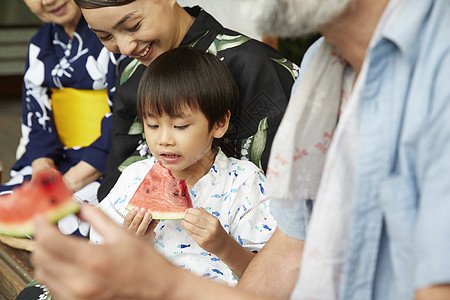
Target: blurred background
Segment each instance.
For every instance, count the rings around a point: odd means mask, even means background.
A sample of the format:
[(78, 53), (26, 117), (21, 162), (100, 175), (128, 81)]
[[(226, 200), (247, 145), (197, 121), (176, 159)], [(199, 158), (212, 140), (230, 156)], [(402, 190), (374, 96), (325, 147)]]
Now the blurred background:
[[(16, 151), (20, 138), (20, 122), (22, 81), (29, 39), (37, 31), (41, 24), (40, 20), (32, 14), (22, 0), (0, 0), (0, 165), (1, 175), (0, 182), (4, 183), (9, 180), (10, 168), (15, 161)], [(309, 45), (319, 37), (314, 34), (297, 39), (279, 39), (275, 37), (262, 37), (258, 32), (256, 26), (247, 15), (248, 10), (242, 9), (242, 0), (177, 0), (180, 5), (185, 6), (199, 5), (215, 17), (224, 26), (265, 42), (276, 48), (287, 58), (299, 65), (304, 53)]]

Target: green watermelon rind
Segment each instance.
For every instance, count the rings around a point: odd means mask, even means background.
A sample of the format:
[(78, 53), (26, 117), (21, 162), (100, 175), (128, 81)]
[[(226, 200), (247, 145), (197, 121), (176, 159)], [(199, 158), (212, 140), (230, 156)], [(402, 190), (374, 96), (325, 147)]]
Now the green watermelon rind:
[[(183, 212), (177, 212), (157, 211), (148, 211), (151, 213), (152, 217), (152, 219), (159, 220), (171, 220), (184, 219), (185, 214), (184, 210)], [(135, 206), (133, 205), (128, 204), (126, 208), (126, 209), (131, 211)]]
[[(19, 222), (12, 224), (0, 223), (0, 234), (21, 238), (30, 237), (34, 235), (34, 216), (26, 221)], [(64, 217), (70, 214), (76, 214), (80, 209), (80, 204), (71, 198), (67, 201), (62, 202), (58, 207), (52, 207), (52, 209), (45, 212), (39, 214), (45, 215), (46, 219), (51, 222), (55, 223)]]

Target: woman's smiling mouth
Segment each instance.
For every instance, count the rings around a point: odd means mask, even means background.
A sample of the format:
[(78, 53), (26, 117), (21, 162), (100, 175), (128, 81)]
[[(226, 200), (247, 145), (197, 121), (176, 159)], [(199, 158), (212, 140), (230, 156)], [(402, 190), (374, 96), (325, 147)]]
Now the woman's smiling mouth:
[(151, 47), (153, 43), (150, 43), (146, 48), (139, 53), (132, 56), (136, 59), (140, 60), (144, 60), (148, 59), (152, 52), (151, 49)]

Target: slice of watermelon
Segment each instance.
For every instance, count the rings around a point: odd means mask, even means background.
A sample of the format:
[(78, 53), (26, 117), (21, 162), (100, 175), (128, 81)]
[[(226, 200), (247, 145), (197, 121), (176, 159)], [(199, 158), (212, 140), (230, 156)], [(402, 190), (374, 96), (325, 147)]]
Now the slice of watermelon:
[(186, 183), (184, 179), (180, 180), (173, 177), (170, 170), (166, 168), (159, 161), (154, 164), (141, 183), (127, 206), (129, 210), (135, 207), (144, 208), (152, 214), (152, 218), (157, 220), (174, 219), (180, 219), (184, 218), (185, 210), (192, 207), (192, 203), (189, 194)]
[(38, 214), (44, 215), (49, 221), (56, 222), (66, 215), (78, 212), (80, 204), (73, 200), (71, 191), (64, 182), (60, 172), (54, 169), (47, 169), (37, 173), (34, 177), (32, 182), (26, 182), (14, 189), (12, 194), (0, 196), (0, 233), (11, 236), (20, 237), (32, 236), (34, 232), (33, 217)]

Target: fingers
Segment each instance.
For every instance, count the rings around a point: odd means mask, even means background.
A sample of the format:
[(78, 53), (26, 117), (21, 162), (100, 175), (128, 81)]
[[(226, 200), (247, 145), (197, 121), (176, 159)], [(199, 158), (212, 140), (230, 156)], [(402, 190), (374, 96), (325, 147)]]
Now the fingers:
[(159, 223), (159, 220), (151, 220), (148, 230), (154, 231), (156, 227)]
[(145, 212), (143, 218), (138, 227), (136, 233), (139, 235), (143, 235), (146, 233), (150, 223), (152, 219), (151, 220), (151, 215), (149, 212)]
[(151, 214), (148, 212), (143, 208), (134, 207), (128, 214), (127, 214), (124, 220), (123, 227), (129, 231), (141, 236), (145, 235), (148, 230), (149, 225), (151, 220)]
[(202, 220), (201, 215), (202, 211), (200, 211), (200, 209), (191, 208), (186, 210), (186, 213), (183, 220), (182, 219), (182, 224), (186, 231), (190, 234), (195, 231), (200, 229), (204, 230), (206, 226), (205, 222)]
[(186, 210), (186, 214), (184, 218), (184, 223), (188, 223), (197, 228), (205, 230), (210, 227), (214, 225), (216, 221), (218, 221), (216, 217), (215, 217), (209, 213), (203, 208), (191, 208)]
[[(31, 258), (34, 265), (35, 276), (39, 282), (46, 284), (54, 296), (60, 295), (64, 295), (64, 291), (59, 289), (62, 285), (67, 286), (65, 283), (70, 282), (74, 278), (78, 278), (83, 275), (79, 267), (80, 260), (86, 259), (83, 251), (84, 247), (88, 244), (86, 240), (61, 234), (57, 227), (50, 223), (43, 217), (40, 216), (35, 219), (36, 232), (35, 237), (35, 246)], [(67, 297), (68, 292), (67, 289), (65, 292)]]
[(222, 226), (217, 218), (210, 214), (203, 208), (195, 209), (196, 208), (191, 208), (187, 210), (182, 224), (186, 231), (195, 239), (197, 239), (193, 236), (202, 236), (207, 239), (214, 235), (221, 229), (223, 229)]
[(186, 213), (184, 219), (188, 221), (189, 222), (194, 221), (200, 219), (204, 212), (208, 214), (204, 208), (190, 208), (186, 210)]
[(61, 259), (68, 259), (71, 255), (71, 247), (68, 247), (69, 251), (65, 251), (61, 250), (65, 247), (55, 247), (55, 245), (63, 245), (70, 244), (74, 241), (71, 239), (65, 239), (62, 233), (58, 229), (58, 228), (49, 222), (42, 216), (37, 216), (35, 219), (35, 234), (34, 238), (36, 251), (33, 251), (33, 255), (35, 252), (40, 253), (41, 249), (43, 252), (49, 252), (49, 255), (55, 256)]
[(182, 220), (182, 225), (187, 233), (197, 242), (197, 244), (205, 250), (210, 252), (215, 253), (223, 246), (227, 239), (228, 234), (222, 226), (219, 220), (214, 216), (209, 214), (205, 209), (202, 208), (198, 209), (187, 209), (185, 217), (183, 221)]
[(98, 208), (91, 205), (82, 204), (79, 214), (80, 219), (86, 222), (91, 224), (95, 229), (104, 239), (105, 244), (111, 243), (120, 242), (126, 232), (116, 223)]
[(135, 207), (130, 211), (129, 211), (127, 215), (125, 216), (124, 221), (122, 227), (126, 229), (130, 228), (129, 227), (132, 223), (139, 210), (139, 208)]

